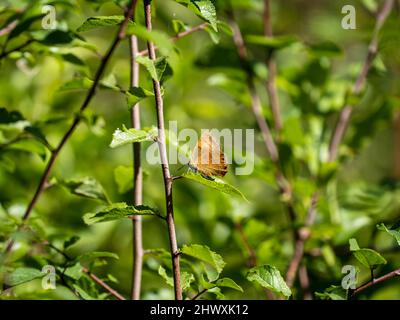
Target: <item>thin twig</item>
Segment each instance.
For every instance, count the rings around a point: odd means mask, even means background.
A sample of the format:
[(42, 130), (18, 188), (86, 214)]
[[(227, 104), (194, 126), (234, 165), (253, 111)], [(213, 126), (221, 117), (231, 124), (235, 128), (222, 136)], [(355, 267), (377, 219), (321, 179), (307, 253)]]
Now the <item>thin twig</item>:
[[(394, 0), (386, 0), (379, 13), (377, 16), (377, 21), (375, 26), (373, 35), (366, 58), (360, 73), (353, 87), (353, 94), (360, 94), (378, 49), (378, 39), (379, 33), (384, 23), (393, 7)], [(353, 109), (353, 106), (348, 105), (344, 108), (339, 116), (339, 120), (333, 133), (329, 148), (328, 161), (335, 161), (337, 157), (337, 152), (349, 123)], [(308, 239), (310, 234), (308, 233), (299, 238), (296, 244), (294, 253), (287, 272), (286, 279), (289, 286), (293, 285), (300, 263), (304, 253), (304, 242)], [(309, 227), (314, 224), (316, 216), (316, 209), (319, 191), (317, 191), (312, 197), (311, 203), (307, 217), (306, 226)]]
[(303, 294), (303, 299), (306, 300), (312, 300), (312, 295), (310, 289), (310, 282), (308, 272), (306, 265), (303, 264), (299, 269), (299, 278), (300, 284)]
[[(93, 273), (87, 268), (83, 266), (82, 271), (85, 273), (99, 285), (119, 300), (126, 300), (119, 292), (112, 288)], [(61, 250), (49, 242), (48, 241), (44, 241), (43, 243), (60, 254), (68, 261), (72, 261), (73, 259), (66, 253), (62, 250)]]
[(195, 300), (200, 297), (200, 296), (208, 291), (208, 289), (206, 288), (200, 291), (194, 296), (190, 299), (192, 300)]
[[(132, 285), (131, 296), (132, 300), (140, 300), (142, 271), (143, 265), (143, 251), (142, 228), (142, 218), (139, 214), (132, 217), (133, 231), (133, 262)], [(134, 205), (142, 205), (142, 197), (143, 179), (141, 161), (141, 143), (134, 143), (132, 151), (133, 155), (133, 199)], [(129, 36), (130, 50), (130, 87), (139, 87), (139, 65), (135, 60), (138, 54), (138, 38), (134, 35)], [(139, 103), (129, 107), (131, 107), (131, 121), (132, 127), (139, 130), (141, 129), (140, 112), (140, 108)], [(135, 13), (133, 13), (133, 18), (135, 17)]]
[[(203, 30), (210, 24), (207, 23), (202, 23), (187, 30), (179, 33), (172, 37), (171, 40), (174, 42), (193, 33), (198, 31)], [(137, 56), (144, 56), (148, 55), (149, 52), (148, 49), (146, 49), (139, 52), (138, 52)], [(156, 49), (157, 49), (156, 45), (155, 48)]]
[[(374, 30), (372, 39), (370, 43), (367, 55), (361, 70), (351, 92), (355, 95), (359, 95), (363, 89), (368, 73), (377, 54), (378, 50), (379, 33), (382, 28), (394, 5), (394, 0), (386, 0), (377, 16), (376, 24)], [(346, 130), (349, 124), (354, 107), (351, 105), (346, 105), (341, 112), (330, 142), (328, 160), (331, 162), (336, 160), (339, 147), (343, 139)]]
[[(176, 300), (182, 300), (182, 294), (179, 259), (179, 254), (175, 229), (174, 214), (172, 190), (172, 178), (169, 167), (167, 155), (166, 143), (164, 123), (164, 112), (163, 99), (161, 91), (161, 86), (159, 81), (153, 79), (153, 87), (155, 98), (157, 117), (158, 137), (157, 141), (158, 143), (161, 161), (161, 165), (163, 174), (166, 203), (166, 217), (168, 228), (173, 273), (175, 297)], [(150, 31), (152, 30), (151, 9), (151, 0), (144, 0), (144, 9), (146, 28)], [(149, 40), (147, 44), (149, 55), (150, 60), (156, 60), (155, 45)]]
[(13, 30), (14, 30), (17, 25), (19, 21), (18, 20), (15, 20), (11, 21), (8, 25), (1, 29), (0, 30), (0, 37), (8, 34)]
[(28, 46), (32, 43), (36, 41), (35, 39), (28, 39), (27, 41), (16, 47), (7, 51), (4, 51), (0, 53), (0, 60), (6, 57), (10, 54), (14, 52), (20, 51), (22, 49)]
[(400, 276), (400, 267), (399, 269), (392, 271), (385, 275), (378, 278), (372, 280), (359, 287), (354, 290), (351, 296), (358, 294), (368, 288), (379, 283), (381, 283), (390, 279)]
[[(272, 114), (274, 121), (275, 130), (279, 133), (282, 129), (282, 123), (280, 105), (278, 96), (278, 92), (276, 84), (277, 68), (273, 50), (269, 50), (267, 56), (266, 62), (268, 69), (268, 78), (266, 83), (266, 87), (268, 94), (270, 106)], [(273, 36), (271, 16), (270, 10), (270, 0), (264, 0), (264, 13), (263, 17), (264, 23), (264, 32), (265, 36), (269, 37)]]
[[(126, 15), (125, 19), (120, 26), (116, 36), (106, 54), (101, 61), (97, 71), (92, 85), (88, 92), (84, 101), (80, 108), (79, 113), (74, 119), (73, 123), (64, 135), (58, 145), (53, 151), (43, 173), (34, 195), (29, 204), (23, 216), (22, 221), (23, 224), (27, 222), (32, 212), (45, 188), (48, 179), (53, 168), (55, 162), (64, 146), (71, 136), (82, 119), (81, 115), (88, 106), (95, 94), (96, 89), (107, 64), (119, 43), (125, 38), (126, 27), (133, 12), (133, 5), (136, 1), (132, 1), (130, 8)], [(11, 238), (6, 247), (6, 255), (12, 250), (14, 242)]]
[(119, 300), (126, 300), (125, 297), (124, 297), (114, 289), (109, 286), (109, 285), (99, 278), (89, 270), (88, 269), (84, 267), (82, 270), (83, 272), (87, 273), (89, 277), (99, 285), (108, 291), (108, 292)]

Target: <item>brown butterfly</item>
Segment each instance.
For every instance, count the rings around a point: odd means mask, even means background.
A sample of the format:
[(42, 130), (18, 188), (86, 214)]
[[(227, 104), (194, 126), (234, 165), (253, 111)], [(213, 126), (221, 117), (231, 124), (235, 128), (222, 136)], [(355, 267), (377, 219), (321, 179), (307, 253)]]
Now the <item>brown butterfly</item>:
[(227, 171), (227, 165), (225, 161), (225, 156), (221, 149), (219, 145), (212, 136), (212, 135), (206, 132), (202, 135), (200, 139), (197, 143), (193, 151), (188, 165), (193, 171), (201, 173), (204, 177), (209, 178), (214, 176), (218, 176), (222, 177), (226, 175)]

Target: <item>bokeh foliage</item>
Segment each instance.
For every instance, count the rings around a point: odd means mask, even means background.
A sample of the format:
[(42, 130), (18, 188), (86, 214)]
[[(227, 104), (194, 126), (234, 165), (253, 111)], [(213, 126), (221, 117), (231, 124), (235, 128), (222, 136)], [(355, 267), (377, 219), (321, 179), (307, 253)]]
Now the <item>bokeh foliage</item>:
[[(1, 266), (7, 288), (0, 298), (35, 299), (106, 299), (111, 298), (82, 271), (82, 266), (92, 270), (125, 296), (129, 296), (132, 270), (132, 227), (129, 218), (87, 225), (107, 213), (119, 218), (143, 213), (145, 254), (142, 295), (143, 299), (172, 299), (173, 295), (167, 231), (162, 217), (165, 204), (161, 168), (144, 162), (144, 208), (132, 208), (132, 155), (130, 143), (117, 141), (109, 148), (117, 127), (129, 134), (129, 105), (140, 99), (143, 125), (148, 131), (130, 133), (133, 142), (139, 135), (144, 147), (149, 145), (156, 120), (151, 78), (161, 80), (163, 84), (166, 119), (178, 121), (179, 129), (226, 128), (256, 128), (254, 173), (246, 176), (235, 176), (232, 169), (224, 179), (229, 192), (215, 192), (221, 185), (190, 175), (173, 183), (177, 236), (182, 252), (182, 282), (187, 298), (206, 288), (205, 299), (265, 299), (264, 287), (286, 297), (303, 298), (305, 294), (297, 281), (291, 291), (282, 280), (293, 253), (292, 229), (302, 225), (314, 191), (321, 189), (316, 222), (306, 243), (304, 260), (310, 279), (310, 291), (321, 298), (344, 298), (343, 292), (331, 285), (340, 286), (344, 264), (358, 266), (358, 286), (369, 280), (371, 267), (377, 276), (399, 268), (400, 175), (395, 170), (400, 140), (395, 139), (395, 119), (400, 103), (399, 94), (400, 58), (399, 11), (394, 9), (379, 36), (380, 50), (367, 79), (367, 85), (360, 96), (352, 96), (350, 92), (367, 51), (375, 21), (371, 12), (381, 1), (352, 1), (357, 11), (357, 30), (343, 30), (341, 8), (350, 1), (272, 1), (272, 20), (276, 36), (273, 40), (263, 37), (262, 0), (213, 1), (153, 1), (154, 32), (150, 34), (144, 29), (143, 4), (139, 1), (135, 23), (127, 29), (139, 36), (141, 49), (146, 49), (147, 38), (155, 42), (162, 58), (154, 65), (143, 57), (138, 61), (141, 65), (140, 90), (129, 91), (129, 49), (127, 40), (122, 42), (108, 65), (98, 90), (80, 125), (60, 154), (48, 184), (27, 225), (16, 233), (16, 228), (35, 189), (51, 152), (71, 123), (92, 81), (101, 56), (108, 47), (123, 16), (124, 0), (4, 1), (0, 2), (0, 30), (16, 19), (19, 24), (10, 34), (0, 37), (3, 53), (33, 39), (29, 45), (0, 59), (0, 248), (3, 252), (10, 235), (17, 242), (8, 263)], [(264, 147), (250, 108), (250, 97), (228, 23), (228, 10), (233, 10), (249, 48), (250, 64), (263, 105), (265, 119), (273, 124), (264, 83), (269, 73), (265, 63), (269, 50), (274, 50), (278, 68), (278, 85), (284, 128), (279, 138), (281, 165), (294, 189), (294, 202), (298, 217), (294, 224), (288, 220), (285, 204), (276, 184), (273, 165)], [(357, 107), (335, 163), (326, 162), (329, 139), (341, 108), (349, 101)], [(400, 299), (398, 285), (394, 279), (362, 292), (357, 299)], [(57, 290), (42, 290), (40, 269), (47, 264), (55, 265), (58, 273)], [(57, 30), (42, 30), (44, 4), (54, 5), (57, 15)], [(210, 24), (204, 29), (172, 43), (169, 37), (205, 21)], [(250, 268), (249, 245), (255, 252), (258, 268)], [(173, 174), (179, 175), (178, 166), (172, 166)]]

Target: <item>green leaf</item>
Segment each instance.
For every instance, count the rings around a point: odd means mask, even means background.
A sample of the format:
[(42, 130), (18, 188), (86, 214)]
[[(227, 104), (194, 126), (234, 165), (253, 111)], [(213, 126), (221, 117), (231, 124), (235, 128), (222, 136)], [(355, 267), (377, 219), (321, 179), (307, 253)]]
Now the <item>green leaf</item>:
[(84, 300), (97, 300), (97, 299), (88, 294), (86, 291), (79, 286), (75, 284), (73, 284), (73, 288), (75, 289), (77, 294)]
[(202, 245), (194, 244), (192, 245), (184, 245), (181, 250), (182, 253), (186, 255), (190, 256), (206, 263), (214, 268), (217, 272), (219, 274), (221, 273), (225, 265), (225, 263), (222, 257), (218, 254), (212, 251), (211, 251), (209, 247)]
[(44, 276), (45, 274), (40, 271), (40, 270), (32, 268), (19, 268), (17, 269), (11, 273), (6, 275), (5, 278), (5, 283), (9, 286), (14, 286), (19, 285)]
[(292, 294), (290, 289), (285, 282), (278, 269), (273, 266), (269, 265), (262, 265), (264, 266), (257, 267), (250, 269), (247, 275), (247, 279), (250, 281), (255, 281), (263, 287), (271, 290), (277, 293), (283, 294), (285, 297), (289, 297)]
[(129, 109), (130, 109), (136, 105), (139, 102), (144, 99), (148, 97), (154, 96), (154, 94), (153, 92), (143, 88), (139, 87), (133, 87), (128, 91), (126, 92), (126, 96)]
[(130, 206), (125, 203), (114, 203), (94, 213), (89, 213), (85, 214), (83, 218), (86, 224), (91, 224), (100, 222), (111, 221), (130, 217), (136, 215), (155, 215), (159, 216), (159, 213), (154, 209), (147, 206), (142, 205), (136, 206)]
[(75, 39), (75, 35), (71, 32), (70, 31), (54, 30), (46, 35), (43, 39), (37, 41), (42, 44), (50, 46), (65, 45), (70, 43)]
[(91, 262), (97, 259), (102, 258), (109, 258), (118, 260), (119, 258), (120, 257), (116, 254), (111, 252), (98, 252), (94, 251), (96, 252), (89, 252), (78, 256), (75, 260), (89, 262)]
[(14, 150), (24, 151), (26, 152), (38, 154), (42, 160), (45, 160), (46, 156), (46, 147), (40, 142), (36, 140), (30, 139), (26, 139), (24, 140), (20, 140), (7, 146), (7, 149)]
[(218, 32), (217, 23), (217, 18), (215, 6), (211, 0), (175, 0), (179, 3), (187, 7), (197, 15), (205, 20), (210, 23), (214, 30)]
[(215, 189), (219, 191), (230, 195), (234, 195), (242, 197), (243, 199), (247, 201), (247, 199), (241, 191), (229, 184), (218, 178), (213, 178), (211, 179), (205, 178), (200, 174), (190, 171), (181, 175), (185, 178), (195, 181), (208, 187)]
[(66, 249), (73, 245), (78, 241), (80, 240), (80, 237), (75, 235), (71, 237), (65, 241), (64, 240), (63, 248)]
[(82, 269), (83, 269), (82, 265), (78, 262), (72, 266), (65, 269), (64, 274), (65, 275), (75, 280), (79, 280), (82, 276)]
[(9, 35), (9, 39), (15, 38), (25, 31), (29, 29), (33, 23), (42, 19), (45, 15), (46, 14), (39, 14), (28, 17), (20, 22), (19, 21), (16, 27), (11, 31)]
[(383, 258), (379, 253), (374, 250), (370, 249), (360, 249), (356, 240), (357, 239), (350, 239), (349, 241), (350, 245), (350, 249), (353, 253), (355, 257), (361, 264), (370, 269), (374, 269), (378, 267), (379, 265), (383, 265), (387, 263), (386, 259)]
[(347, 292), (340, 286), (331, 286), (331, 287), (325, 290), (325, 292), (321, 293), (315, 293), (316, 297), (323, 300), (347, 300)]
[(309, 52), (313, 55), (317, 57), (322, 57), (326, 56), (327, 57), (336, 57), (341, 55), (342, 53), (342, 49), (334, 43), (330, 41), (325, 41), (323, 42), (309, 45), (308, 48)]
[(145, 67), (149, 73), (153, 80), (160, 82), (162, 79), (164, 73), (167, 69), (168, 63), (166, 57), (160, 57), (155, 60), (151, 60), (150, 58), (141, 56), (138, 56), (136, 59), (137, 62)]
[(108, 203), (110, 202), (102, 186), (98, 181), (91, 177), (84, 177), (82, 178), (78, 178), (58, 181), (58, 183), (68, 189), (72, 194), (92, 199), (100, 200)]
[(134, 128), (128, 129), (123, 125), (122, 130), (118, 129), (113, 133), (113, 138), (110, 145), (111, 148), (114, 148), (128, 144), (138, 142), (153, 141), (157, 138), (158, 132), (157, 128), (153, 127), (152, 128), (139, 130)]
[(120, 24), (125, 20), (124, 16), (120, 15), (116, 15), (112, 16), (96, 16), (88, 18), (81, 26), (77, 28), (77, 32), (85, 32), (92, 29), (100, 27), (115, 26)]
[(117, 184), (118, 188), (118, 192), (121, 194), (125, 193), (130, 190), (133, 189), (133, 169), (132, 167), (124, 166), (118, 166), (118, 167), (114, 169), (114, 179)]
[[(181, 272), (181, 287), (183, 291), (187, 290), (190, 286), (190, 285), (195, 279), (194, 275), (190, 273), (186, 272)], [(172, 287), (174, 286), (173, 277), (168, 275), (166, 270), (161, 264), (158, 270), (158, 274), (165, 280), (168, 285)]]
[(295, 36), (285, 35), (287, 36), (279, 36), (269, 37), (261, 35), (248, 35), (245, 40), (249, 43), (266, 47), (270, 49), (278, 50), (283, 49), (299, 41), (298, 40)]
[(236, 290), (239, 291), (243, 292), (243, 290), (236, 282), (229, 278), (224, 278), (217, 280), (215, 283), (216, 286), (221, 287), (228, 287)]
[(395, 229), (391, 228), (390, 229), (386, 227), (384, 223), (382, 223), (377, 226), (378, 230), (384, 231), (386, 232), (390, 235), (397, 241), (398, 245), (400, 245), (400, 228)]
[(62, 85), (61, 86), (58, 90), (59, 91), (79, 90), (86, 90), (90, 88), (92, 86), (93, 82), (92, 80), (86, 77), (82, 78), (76, 78), (69, 81), (68, 81)]

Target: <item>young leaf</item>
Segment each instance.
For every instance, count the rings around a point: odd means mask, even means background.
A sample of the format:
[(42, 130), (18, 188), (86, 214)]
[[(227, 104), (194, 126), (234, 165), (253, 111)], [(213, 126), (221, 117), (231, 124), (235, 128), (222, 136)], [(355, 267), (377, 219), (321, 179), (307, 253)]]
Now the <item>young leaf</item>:
[(256, 267), (250, 269), (247, 275), (247, 279), (250, 281), (254, 281), (258, 283), (263, 287), (271, 290), (275, 292), (283, 294), (285, 297), (289, 297), (292, 294), (290, 289), (285, 282), (278, 269), (272, 266), (268, 265), (262, 265), (264, 266)]
[(5, 283), (9, 286), (14, 286), (19, 285), (44, 276), (45, 274), (40, 271), (40, 270), (32, 268), (19, 268), (17, 269), (11, 273), (6, 275), (5, 278)]
[(139, 102), (144, 99), (148, 97), (154, 96), (153, 92), (143, 88), (139, 87), (133, 87), (128, 91), (126, 92), (126, 96), (129, 109), (133, 107)]
[(83, 32), (99, 27), (113, 26), (121, 24), (124, 20), (124, 16), (120, 15), (115, 15), (113, 16), (96, 16), (88, 18), (79, 28), (78, 26), (77, 32)]
[(374, 250), (370, 249), (360, 249), (356, 240), (357, 239), (351, 239), (349, 240), (350, 244), (350, 250), (354, 252), (353, 253), (355, 257), (361, 264), (370, 269), (374, 269), (378, 267), (379, 265), (386, 264), (387, 262), (379, 253)]
[(316, 297), (323, 300), (347, 300), (347, 293), (345, 289), (344, 289), (340, 286), (331, 286), (331, 287), (325, 290), (325, 292), (321, 293), (315, 293)]
[(382, 223), (377, 226), (378, 230), (384, 231), (386, 232), (390, 235), (397, 241), (398, 245), (400, 245), (400, 228), (395, 229), (391, 228), (390, 229), (386, 227), (384, 223)]
[(227, 287), (243, 292), (243, 290), (236, 282), (229, 278), (224, 278), (220, 279), (215, 282), (216, 286), (221, 287)]
[(212, 1), (210, 0), (175, 0), (179, 3), (187, 7), (197, 15), (205, 20), (210, 23), (210, 25), (215, 29), (213, 30), (218, 31), (217, 22), (216, 10), (214, 5)]
[[(195, 279), (193, 274), (186, 272), (182, 272), (181, 275), (181, 287), (183, 291), (184, 291), (189, 288), (190, 288), (190, 285)], [(164, 279), (169, 286), (173, 287), (174, 285), (173, 278), (167, 274), (167, 272), (166, 270), (161, 264), (158, 270), (159, 275)]]
[(150, 58), (146, 57), (138, 56), (136, 59), (137, 62), (145, 67), (149, 73), (153, 80), (159, 81), (159, 83), (162, 79), (164, 73), (167, 69), (168, 61), (167, 63), (166, 57), (160, 57), (155, 60), (151, 60)]
[(200, 174), (195, 173), (191, 171), (187, 171), (189, 172), (183, 174), (182, 176), (185, 178), (195, 181), (208, 187), (215, 189), (219, 191), (230, 195), (234, 195), (242, 197), (243, 199), (247, 201), (247, 200), (243, 193), (236, 188), (229, 184), (218, 178), (209, 179), (205, 178)]
[(279, 50), (287, 47), (297, 42), (298, 41), (296, 37), (287, 35), (288, 36), (279, 36), (269, 37), (258, 35), (248, 35), (246, 38), (247, 42), (252, 44), (259, 45), (266, 47), (270, 49)]
[(58, 183), (68, 189), (72, 194), (92, 199), (97, 199), (108, 203), (110, 202), (102, 186), (98, 181), (91, 177), (83, 177), (85, 178), (80, 178), (64, 180), (59, 181)]
[(136, 142), (153, 141), (155, 140), (158, 134), (157, 128), (153, 127), (152, 128), (139, 130), (134, 128), (128, 129), (123, 125), (122, 130), (118, 129), (113, 133), (113, 137), (112, 141), (110, 145), (111, 148), (115, 148), (124, 145)]
[(191, 245), (184, 245), (181, 250), (182, 253), (186, 255), (190, 256), (206, 263), (213, 267), (218, 273), (219, 274), (221, 273), (225, 265), (224, 261), (220, 255), (210, 250), (210, 248), (206, 246), (195, 244)]
[(93, 261), (100, 258), (110, 258), (118, 260), (119, 258), (120, 257), (116, 254), (111, 252), (89, 252), (78, 256), (75, 260), (89, 262)]
[(83, 219), (86, 224), (91, 224), (101, 222), (116, 220), (130, 217), (136, 215), (155, 215), (159, 216), (159, 213), (154, 209), (147, 206), (142, 205), (138, 206), (130, 206), (125, 203), (114, 203), (94, 213), (88, 213), (84, 215)]
[(73, 287), (78, 295), (84, 300), (97, 300), (97, 299), (88, 294), (86, 291), (76, 284), (73, 284)]
[(83, 273), (82, 272), (83, 266), (78, 262), (62, 271), (64, 275), (65, 275), (71, 278), (71, 279), (78, 280), (81, 278)]
[(133, 187), (133, 183), (132, 179), (133, 175), (133, 170), (132, 166), (118, 166), (118, 167), (114, 169), (114, 179), (117, 184), (119, 193), (122, 194), (132, 189)]

